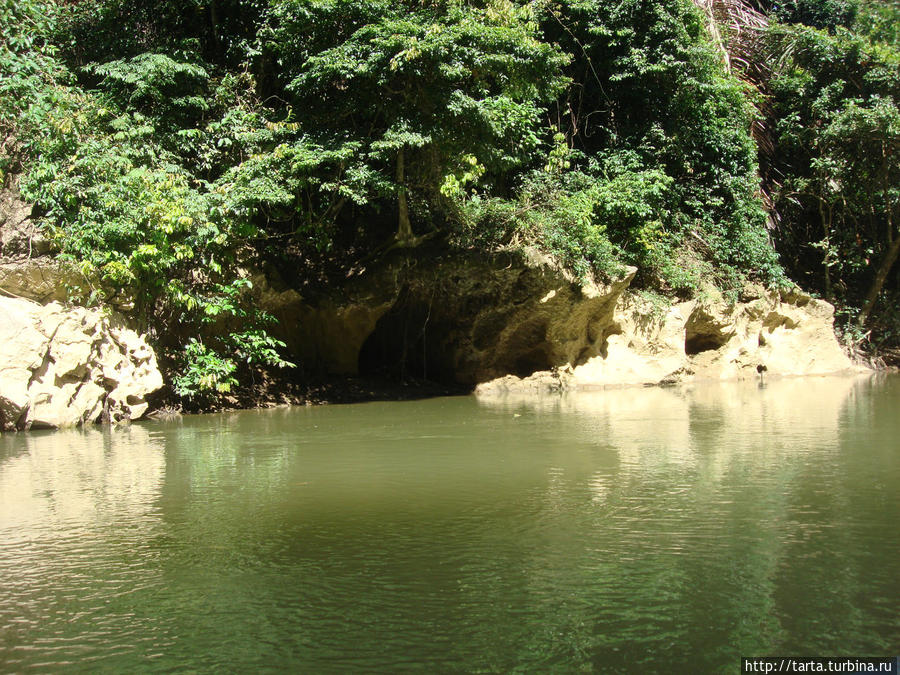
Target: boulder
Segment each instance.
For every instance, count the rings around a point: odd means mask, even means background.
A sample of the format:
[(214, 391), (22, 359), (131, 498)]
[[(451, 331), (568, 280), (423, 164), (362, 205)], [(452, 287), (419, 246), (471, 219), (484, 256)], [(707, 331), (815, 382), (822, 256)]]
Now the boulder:
[(119, 422), (140, 418), (147, 410), (146, 396), (161, 387), (163, 382), (154, 353), (143, 338), (125, 326), (121, 318), (100, 310), (77, 307), (67, 308), (55, 301), (43, 306), (25, 299), (0, 296), (0, 424), (4, 430), (35, 428), (54, 428), (98, 422), (103, 415), (110, 421)]

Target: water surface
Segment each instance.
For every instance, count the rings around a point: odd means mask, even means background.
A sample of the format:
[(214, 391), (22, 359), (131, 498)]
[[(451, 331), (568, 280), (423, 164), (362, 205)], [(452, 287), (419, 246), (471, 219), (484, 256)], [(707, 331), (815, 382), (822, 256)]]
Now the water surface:
[(137, 424), (121, 429), (0, 436), (0, 671), (17, 671), (390, 672), (405, 669), (440, 671), (737, 672), (739, 655), (893, 655), (900, 652), (900, 376), (867, 378), (825, 378), (670, 389), (624, 389), (533, 399), (478, 400), (473, 397), (243, 412)]

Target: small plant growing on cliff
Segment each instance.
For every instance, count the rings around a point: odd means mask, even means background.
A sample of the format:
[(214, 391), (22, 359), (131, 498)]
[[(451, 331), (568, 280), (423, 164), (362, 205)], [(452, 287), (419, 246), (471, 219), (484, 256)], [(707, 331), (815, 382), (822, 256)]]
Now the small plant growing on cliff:
[(281, 358), (279, 351), (285, 347), (285, 343), (274, 338), (260, 328), (226, 335), (215, 340), (218, 349), (194, 338), (190, 339), (180, 355), (182, 366), (172, 382), (176, 395), (188, 398), (230, 393), (239, 384), (238, 369), (242, 362), (252, 369), (267, 366), (281, 368), (292, 368), (296, 365)]
[(185, 347), (183, 351), (183, 358), (186, 364), (182, 371), (173, 380), (174, 389), (177, 395), (184, 397), (191, 398), (201, 394), (218, 393), (222, 394), (230, 392), (238, 383), (234, 375), (237, 365), (233, 359), (221, 356), (199, 341), (192, 338)]
[(644, 303), (647, 311), (645, 315), (650, 321), (656, 322), (660, 322), (664, 319), (673, 303), (665, 296), (651, 289), (644, 289), (635, 292), (635, 296)]
[(287, 347), (283, 341), (277, 340), (263, 330), (249, 330), (239, 333), (232, 333), (228, 338), (235, 346), (237, 356), (245, 360), (248, 365), (267, 365), (282, 368), (294, 368), (295, 364), (282, 359), (278, 350)]

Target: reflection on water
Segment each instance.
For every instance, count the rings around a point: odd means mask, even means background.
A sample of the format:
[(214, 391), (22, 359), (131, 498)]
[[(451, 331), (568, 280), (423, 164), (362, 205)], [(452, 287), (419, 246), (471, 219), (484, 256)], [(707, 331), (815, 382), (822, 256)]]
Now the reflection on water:
[(0, 437), (0, 670), (241, 670), (264, 668), (306, 670), (552, 670), (737, 672), (740, 654), (894, 654), (900, 651), (900, 559), (898, 479), (900, 475), (900, 377), (779, 380), (765, 384), (711, 384), (682, 389), (621, 389), (536, 399), (451, 399), (231, 413), (114, 429)]

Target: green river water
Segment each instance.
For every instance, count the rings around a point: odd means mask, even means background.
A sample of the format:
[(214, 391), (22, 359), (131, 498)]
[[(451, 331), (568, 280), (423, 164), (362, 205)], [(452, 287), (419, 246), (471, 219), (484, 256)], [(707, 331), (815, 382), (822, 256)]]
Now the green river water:
[(790, 380), (671, 389), (619, 389), (534, 399), (510, 397), (487, 401), (469, 397), (241, 412), (135, 424), (126, 428), (0, 436), (0, 672), (622, 672), (738, 672), (740, 655), (815, 655), (894, 656), (900, 648), (900, 376)]

